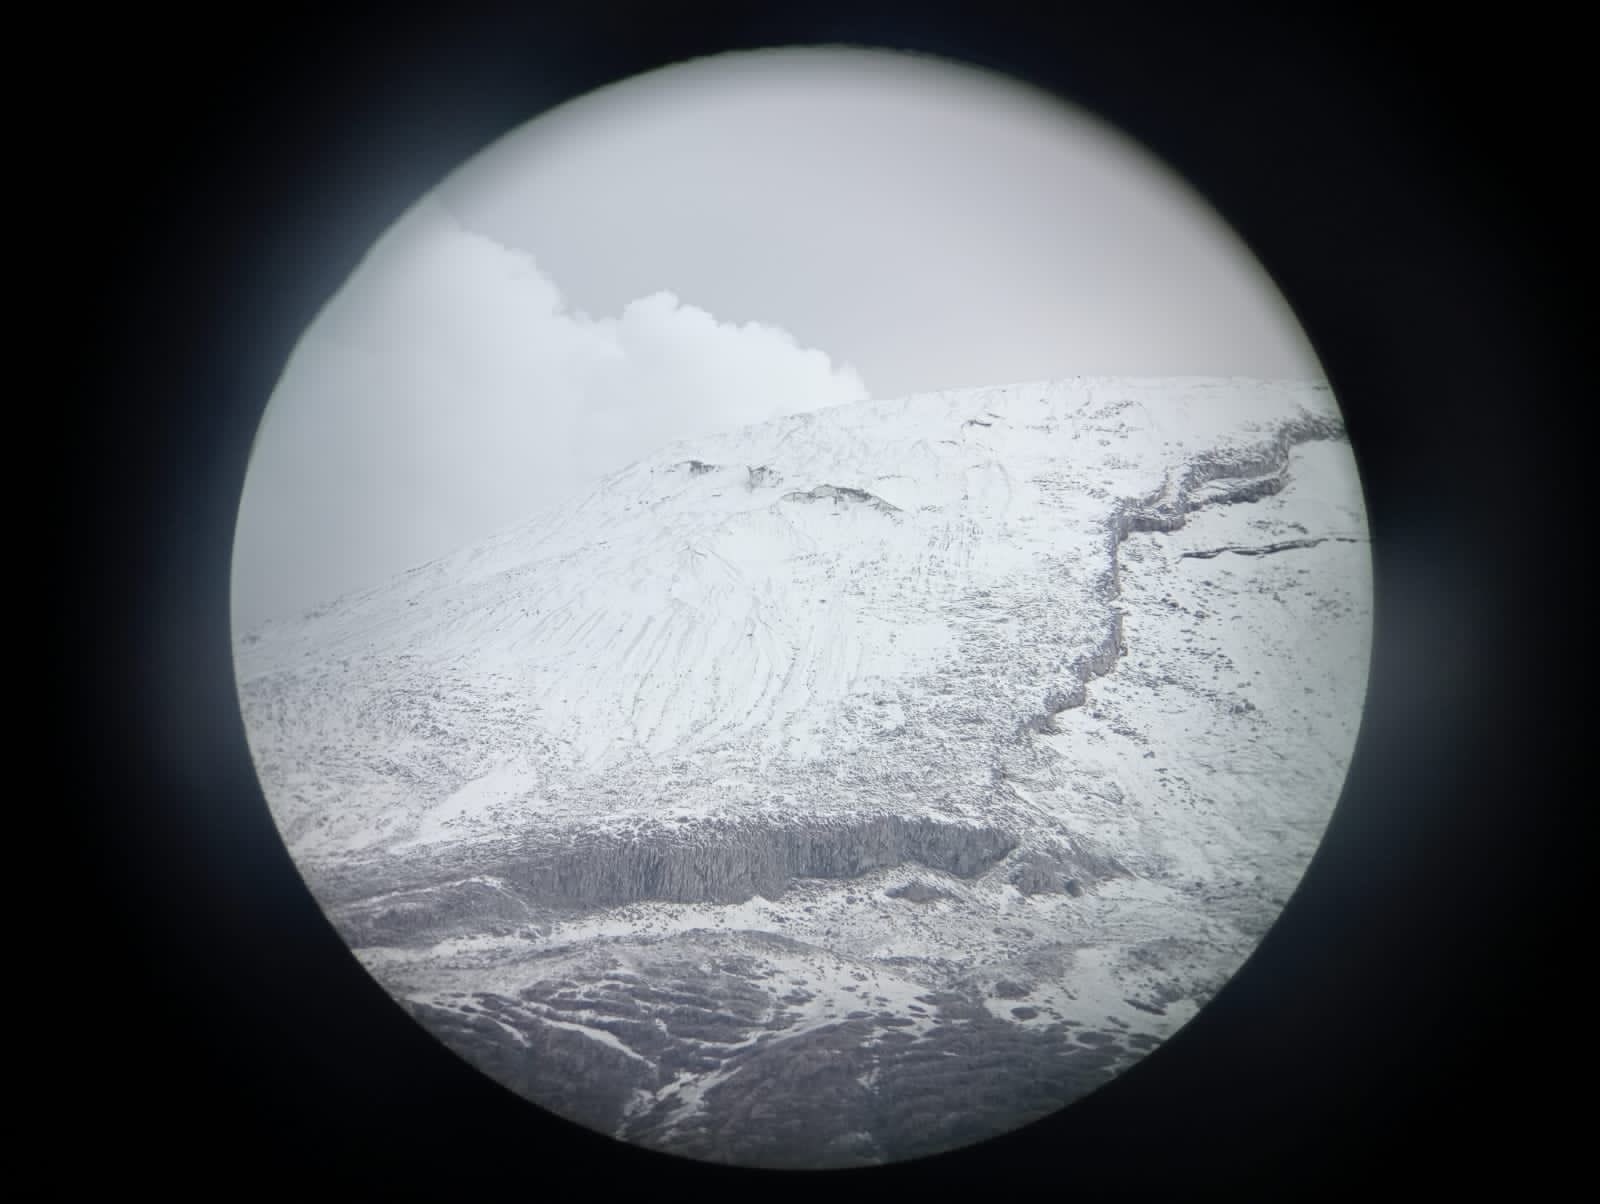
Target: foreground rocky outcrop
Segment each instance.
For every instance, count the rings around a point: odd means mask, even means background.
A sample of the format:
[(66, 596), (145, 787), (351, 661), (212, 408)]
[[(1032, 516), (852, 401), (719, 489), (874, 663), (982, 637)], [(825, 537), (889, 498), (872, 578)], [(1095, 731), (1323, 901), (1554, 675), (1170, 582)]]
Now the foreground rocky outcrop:
[[(867, 1005), (821, 1024), (805, 1024), (800, 1009), (813, 998), (803, 987), (777, 980), (753, 940), (741, 947), (710, 943), (692, 961), (647, 963), (642, 974), (611, 964), (586, 976), (540, 977), (512, 995), (482, 991), (410, 1006), (414, 1015), (448, 1046), (510, 1088), (579, 1123), (682, 1156), (768, 1167), (869, 1164), (930, 1154), (994, 1136), (1052, 1112), (1105, 1082), (1156, 1042), (1115, 1024), (1061, 1019), (1030, 1028), (992, 1014), (974, 988), (927, 991), (904, 1009)], [(1014, 999), (1027, 988), (1008, 982), (990, 993)], [(680, 1087), (709, 1077), (704, 1089)], [(1011, 1011), (1038, 1015), (1024, 1004)]]
[(475, 931), (502, 934), (533, 926), (550, 914), (648, 901), (672, 903), (739, 903), (756, 896), (780, 900), (794, 880), (849, 881), (875, 870), (912, 865), (963, 880), (997, 871), (1026, 894), (1053, 892), (1078, 893), (1092, 884), (1126, 872), (1115, 857), (1086, 843), (1044, 839), (1019, 852), (1020, 836), (1004, 829), (888, 815), (829, 819), (799, 817), (787, 824), (710, 819), (685, 831), (647, 830), (626, 835), (601, 831), (562, 833), (563, 840), (496, 852), (454, 850), (455, 855), (415, 861), (408, 880), (389, 865), (369, 863), (318, 879), (317, 885), (343, 935), (357, 947), (388, 941), (431, 941)]

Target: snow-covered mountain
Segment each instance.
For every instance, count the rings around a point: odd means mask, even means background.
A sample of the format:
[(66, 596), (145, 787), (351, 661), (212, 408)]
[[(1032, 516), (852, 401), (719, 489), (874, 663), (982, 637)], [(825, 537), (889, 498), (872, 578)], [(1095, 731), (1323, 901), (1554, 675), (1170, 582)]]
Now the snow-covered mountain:
[(246, 728), (270, 807), (309, 883), (371, 970), (452, 1046), (535, 1101), (627, 1138), (698, 1157), (753, 1163), (833, 1165), (911, 1156), (1013, 1127), (1079, 1096), (1169, 1033), (1247, 957), (1303, 870), (1337, 799), (1359, 720), (1369, 650), (1370, 570), (1359, 484), (1334, 401), (1325, 386), (1236, 380), (1086, 380), (969, 390), (836, 407), (673, 446), (600, 482), (587, 496), (384, 585), (236, 642)]

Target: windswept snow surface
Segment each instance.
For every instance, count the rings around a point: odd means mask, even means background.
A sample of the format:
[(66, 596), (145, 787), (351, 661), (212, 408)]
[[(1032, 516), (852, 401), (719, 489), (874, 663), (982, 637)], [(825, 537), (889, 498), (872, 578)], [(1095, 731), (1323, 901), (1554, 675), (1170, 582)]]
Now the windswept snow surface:
[[(1302, 874), (1337, 800), (1360, 720), (1370, 636), (1370, 562), (1358, 478), (1331, 393), (1317, 384), (1222, 380), (1074, 379), (845, 405), (673, 446), (598, 483), (590, 494), (390, 583), (239, 639), (236, 659), (247, 731), (269, 804), (297, 862), (370, 969), (454, 1047), (537, 1102), (633, 1140), (720, 1161), (813, 1166), (885, 1161), (977, 1140), (1070, 1102), (1172, 1032), (1248, 955)], [(804, 1085), (782, 1066), (824, 1056), (823, 1078)], [(825, 1102), (755, 1106), (775, 1090)]]

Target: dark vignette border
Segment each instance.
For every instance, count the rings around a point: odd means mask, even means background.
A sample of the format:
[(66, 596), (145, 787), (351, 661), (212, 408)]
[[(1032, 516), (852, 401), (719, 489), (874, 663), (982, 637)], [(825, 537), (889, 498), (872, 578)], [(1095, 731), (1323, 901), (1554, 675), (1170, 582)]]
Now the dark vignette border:
[(1511, 1177), (1527, 1191), (1556, 1170), (1571, 1134), (1547, 1077), (1562, 1070), (1561, 944), (1546, 911), (1582, 868), (1561, 855), (1551, 822), (1563, 798), (1547, 781), (1566, 701), (1545, 681), (1570, 538), (1560, 403), (1577, 396), (1561, 357), (1577, 328), (1559, 173), (1578, 152), (1565, 133), (1578, 114), (1558, 28), (1447, 28), (1312, 4), (1272, 18), (1133, 3), (1026, 10), (999, 1), (963, 10), (827, 0), (790, 9), (594, 0), (582, 5), (235, 5), (209, 23), (145, 12), (86, 17), (48, 42), (42, 107), (53, 138), (33, 201), (69, 235), (37, 304), (77, 339), (49, 362), (75, 379), (51, 516), (61, 592), (45, 666), (59, 742), (23, 818), (65, 819), (66, 833), (22, 834), (25, 995), (12, 1036), (24, 1067), (26, 1180), (42, 1197), (149, 1188), (167, 1194), (517, 1195), (768, 1186), (768, 1175), (661, 1160), (544, 1117), (484, 1080), (412, 1024), (359, 968), (305, 892), (260, 800), (233, 697), (226, 574), (237, 495), (255, 423), (293, 341), (379, 233), (460, 160), (550, 104), (657, 65), (719, 50), (794, 43), (880, 44), (960, 58), (1058, 90), (1133, 134), (1187, 176), (1243, 233), (1303, 318), (1344, 408), (1369, 497), (1379, 590), (1372, 693), (1354, 767), (1327, 842), (1277, 927), (1223, 996), (1154, 1058), (1070, 1112), (1005, 1139), (938, 1159), (797, 1184), (878, 1192), (1039, 1183), (1063, 1194), (1374, 1191)]

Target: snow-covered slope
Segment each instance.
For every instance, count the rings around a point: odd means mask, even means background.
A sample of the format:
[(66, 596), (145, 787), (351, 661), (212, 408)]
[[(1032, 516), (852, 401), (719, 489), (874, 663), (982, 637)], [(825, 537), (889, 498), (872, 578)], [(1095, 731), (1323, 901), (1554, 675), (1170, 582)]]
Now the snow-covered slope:
[[(670, 447), (602, 481), (586, 496), (379, 588), (237, 641), (242, 708), (269, 804), (312, 885), (377, 974), (449, 1033), (454, 996), (501, 999), (499, 1019), (462, 1028), (472, 1057), (535, 1098), (640, 1140), (731, 1161), (874, 1161), (919, 1149), (882, 1086), (860, 1088), (861, 1138), (822, 1119), (771, 1148), (732, 1103), (773, 1040), (817, 1040), (882, 1059), (848, 1000), (861, 981), (879, 983), (896, 1054), (887, 1084), (950, 1022), (1022, 1032), (1078, 1068), (989, 1114), (1002, 1127), (1080, 1092), (1121, 1064), (1100, 1042), (1070, 1038), (1075, 1012), (1156, 1041), (1242, 961), (1309, 859), (1343, 782), (1365, 686), (1371, 580), (1358, 481), (1330, 393), (1318, 385), (1202, 379), (1044, 382), (841, 406)], [(712, 940), (733, 943), (751, 1014), (683, 1064), (598, 1019), (645, 1008), (629, 981), (682, 961), (679, 996), (714, 998)], [(609, 1057), (616, 1098), (569, 1100), (537, 1066), (572, 1066)], [(604, 996), (599, 1013), (554, 1005), (562, 983)], [(786, 1009), (778, 979), (809, 981)]]

